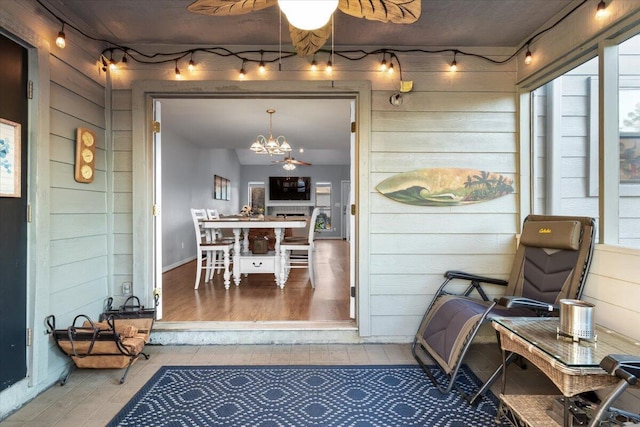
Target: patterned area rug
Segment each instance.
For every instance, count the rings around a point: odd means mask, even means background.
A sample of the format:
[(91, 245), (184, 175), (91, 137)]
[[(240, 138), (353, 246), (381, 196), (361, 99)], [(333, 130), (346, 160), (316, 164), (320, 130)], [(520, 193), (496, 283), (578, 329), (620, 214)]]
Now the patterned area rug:
[[(432, 384), (420, 367), (413, 365), (380, 365), (376, 366), (163, 366), (114, 418), (108, 426), (387, 426), (474, 427), (495, 425), (497, 399), (491, 394), (472, 407), (455, 391), (443, 396)], [(457, 382), (465, 392), (473, 392), (479, 384), (477, 377), (465, 366)]]

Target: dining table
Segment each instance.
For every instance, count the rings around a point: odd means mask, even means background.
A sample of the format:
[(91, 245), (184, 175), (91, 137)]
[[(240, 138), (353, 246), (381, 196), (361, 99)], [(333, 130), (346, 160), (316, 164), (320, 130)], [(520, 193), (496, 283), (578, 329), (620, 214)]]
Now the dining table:
[[(280, 246), (284, 233), (284, 228), (306, 228), (306, 220), (299, 217), (248, 216), (226, 216), (218, 219), (204, 219), (199, 221), (203, 228), (216, 230), (223, 229), (231, 229), (234, 235), (233, 254), (233, 265), (232, 274), (235, 285), (239, 286), (242, 274), (261, 273), (273, 273), (277, 287), (284, 288), (284, 282), (281, 278), (281, 272)], [(252, 254), (249, 249), (249, 229), (273, 229), (275, 238), (274, 251), (264, 254)]]

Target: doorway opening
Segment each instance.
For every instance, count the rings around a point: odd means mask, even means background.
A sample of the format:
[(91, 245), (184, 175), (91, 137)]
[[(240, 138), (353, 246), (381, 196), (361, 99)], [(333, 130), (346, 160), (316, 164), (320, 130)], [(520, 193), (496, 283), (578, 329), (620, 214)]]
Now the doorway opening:
[[(344, 238), (343, 229), (355, 230), (355, 218), (344, 214), (346, 204), (353, 204), (353, 200), (341, 198), (340, 191), (326, 192), (326, 188), (345, 189), (345, 183), (355, 183), (355, 136), (351, 131), (351, 123), (356, 114), (354, 97), (279, 97), (263, 96), (178, 98), (154, 96), (154, 116), (162, 131), (154, 133), (153, 154), (154, 163), (153, 172), (154, 204), (160, 214), (155, 219), (154, 263), (156, 267), (154, 289), (161, 294), (160, 322), (267, 322), (276, 321), (309, 322), (344, 322), (352, 327), (355, 316), (355, 238)], [(243, 206), (252, 203), (252, 189), (262, 182), (268, 195), (269, 176), (309, 176), (314, 190), (309, 201), (286, 201), (266, 200), (264, 210), (265, 215), (306, 215), (321, 201), (323, 223), (316, 233), (315, 267), (316, 289), (311, 288), (308, 278), (308, 270), (292, 270), (284, 289), (276, 287), (272, 272), (243, 275), (239, 285), (225, 290), (222, 274), (215, 274), (209, 283), (201, 282), (195, 291), (194, 284), (196, 265), (194, 251), (195, 237), (190, 215), (190, 208), (211, 209), (225, 216), (238, 214)], [(312, 164), (308, 166), (298, 166), (296, 171), (284, 170), (277, 159), (249, 152), (251, 138), (266, 130), (264, 120), (253, 118), (249, 112), (262, 112), (266, 107), (276, 110), (282, 119), (273, 130), (285, 135), (296, 152), (292, 156)], [(340, 105), (345, 110), (338, 123), (336, 118), (287, 116), (286, 111), (309, 112), (322, 108), (323, 103)], [(214, 196), (214, 175), (223, 177), (230, 182), (228, 196), (220, 200)], [(308, 131), (315, 126), (327, 128), (328, 123), (333, 128), (343, 128), (338, 142), (329, 141), (328, 132)], [(336, 106), (325, 106), (324, 110), (334, 112)], [(348, 195), (355, 194), (354, 188), (349, 187)], [(321, 124), (315, 125), (309, 122), (315, 119)]]

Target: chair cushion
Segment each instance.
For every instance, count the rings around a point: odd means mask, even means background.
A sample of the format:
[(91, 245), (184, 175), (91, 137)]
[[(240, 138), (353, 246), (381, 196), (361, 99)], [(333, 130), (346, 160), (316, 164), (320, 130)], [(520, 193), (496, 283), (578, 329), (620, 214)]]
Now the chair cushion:
[(555, 249), (578, 250), (580, 246), (580, 237), (581, 225), (579, 221), (534, 221), (532, 222), (525, 222), (521, 236), (520, 243), (526, 246)]
[(450, 295), (446, 295), (438, 298), (429, 314), (429, 321), (422, 323), (417, 335), (417, 340), (428, 350), (429, 354), (441, 367), (448, 374), (454, 369), (460, 356), (460, 351), (470, 336), (470, 332), (476, 327), (482, 316), (489, 308), (490, 303), (469, 298)]

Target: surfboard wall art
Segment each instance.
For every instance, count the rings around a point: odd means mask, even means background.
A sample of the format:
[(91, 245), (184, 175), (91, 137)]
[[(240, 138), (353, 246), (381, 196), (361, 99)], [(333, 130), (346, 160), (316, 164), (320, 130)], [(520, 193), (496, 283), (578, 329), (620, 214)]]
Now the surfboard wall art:
[(401, 173), (386, 179), (376, 186), (378, 192), (391, 199), (405, 204), (427, 206), (446, 206), (472, 204), (495, 199), (514, 192), (513, 180), (500, 174), (472, 169), (452, 168), (430, 168)]

